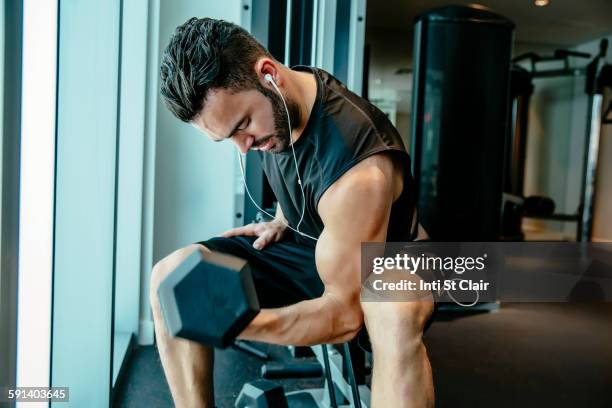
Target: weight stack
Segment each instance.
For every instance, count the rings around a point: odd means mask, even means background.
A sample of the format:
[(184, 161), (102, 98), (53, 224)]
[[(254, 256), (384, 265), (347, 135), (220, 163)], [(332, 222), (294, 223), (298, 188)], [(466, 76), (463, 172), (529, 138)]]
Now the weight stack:
[(514, 25), (511, 21), (484, 8), (457, 6), (449, 6), (423, 13), (415, 19), (414, 42), (411, 147), (418, 192), (419, 220), (434, 241), (498, 241), (501, 231), (502, 196), (504, 176), (504, 153), (509, 117), (509, 85)]

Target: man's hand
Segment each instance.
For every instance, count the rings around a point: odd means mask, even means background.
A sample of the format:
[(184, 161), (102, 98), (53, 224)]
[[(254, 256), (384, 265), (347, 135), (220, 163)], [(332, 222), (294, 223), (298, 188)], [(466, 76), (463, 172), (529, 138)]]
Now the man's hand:
[(259, 237), (253, 242), (253, 247), (260, 250), (267, 246), (269, 244), (279, 241), (283, 236), (287, 228), (287, 226), (282, 220), (276, 219), (270, 222), (253, 223), (224, 232), (221, 236), (226, 238), (236, 236), (255, 236)]

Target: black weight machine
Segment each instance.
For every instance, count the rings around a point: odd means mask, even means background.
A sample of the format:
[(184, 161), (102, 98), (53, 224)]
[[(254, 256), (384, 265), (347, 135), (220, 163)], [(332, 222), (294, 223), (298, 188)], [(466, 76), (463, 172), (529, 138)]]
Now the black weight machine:
[[(358, 346), (357, 341), (353, 340), (339, 345), (321, 345), (297, 348), (297, 352), (304, 355), (304, 351), (309, 349), (317, 361), (270, 362), (263, 365), (261, 371), (261, 379), (252, 381), (245, 384), (235, 402), (235, 408), (346, 408), (350, 407), (361, 408), (366, 408), (370, 406), (370, 390), (366, 383), (367, 368), (365, 352)], [(324, 377), (324, 387), (301, 390), (285, 393), (283, 386), (271, 380), (294, 378), (319, 378)]]

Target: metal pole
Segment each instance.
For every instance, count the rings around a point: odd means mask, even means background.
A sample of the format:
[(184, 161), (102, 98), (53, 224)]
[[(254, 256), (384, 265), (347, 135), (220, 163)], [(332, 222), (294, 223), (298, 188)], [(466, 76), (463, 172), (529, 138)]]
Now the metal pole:
[(583, 242), (590, 241), (591, 237), (593, 222), (593, 211), (596, 175), (598, 162), (599, 143), (601, 124), (602, 103), (603, 95), (595, 93), (589, 97), (589, 116), (587, 124), (587, 137), (585, 145), (584, 176), (582, 191), (582, 208), (577, 240)]

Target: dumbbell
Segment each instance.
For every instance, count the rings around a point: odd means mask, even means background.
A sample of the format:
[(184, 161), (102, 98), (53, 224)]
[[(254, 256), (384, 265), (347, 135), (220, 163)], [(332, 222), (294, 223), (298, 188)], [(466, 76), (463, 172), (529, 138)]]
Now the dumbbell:
[(267, 380), (260, 379), (245, 384), (235, 402), (235, 408), (288, 408), (288, 403), (283, 388), (280, 384)]
[(202, 343), (213, 347), (226, 348), (243, 331), (259, 312), (259, 304), (250, 268), (246, 261), (237, 257), (212, 251), (203, 251), (196, 249), (167, 276), (160, 284), (157, 292), (167, 329), (172, 335)]
[(525, 214), (532, 215), (540, 216), (553, 215), (555, 208), (555, 202), (551, 198), (542, 196), (530, 196), (525, 198), (523, 205), (524, 210)]

